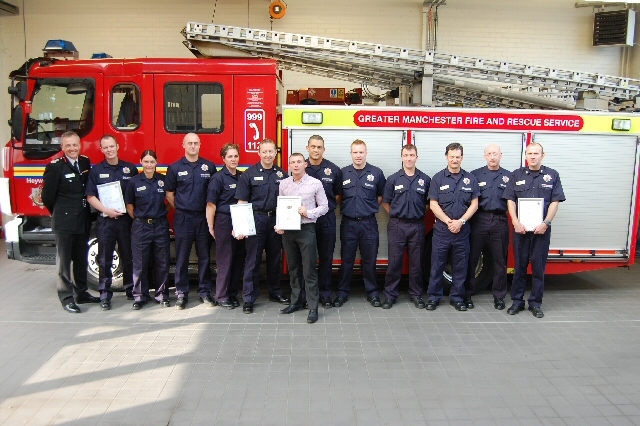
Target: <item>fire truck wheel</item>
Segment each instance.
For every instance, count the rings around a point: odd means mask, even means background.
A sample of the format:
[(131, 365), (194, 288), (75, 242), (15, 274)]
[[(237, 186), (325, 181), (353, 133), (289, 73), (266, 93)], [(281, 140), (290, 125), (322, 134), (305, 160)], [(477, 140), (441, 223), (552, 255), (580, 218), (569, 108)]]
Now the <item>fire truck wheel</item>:
[[(98, 291), (99, 277), (99, 269), (97, 260), (98, 252), (98, 245), (96, 237), (89, 240), (87, 281), (89, 288), (95, 291)], [(113, 254), (113, 259), (112, 272), (113, 278), (111, 287), (112, 291), (123, 291), (123, 275), (121, 266), (119, 253), (116, 246), (116, 249)]]

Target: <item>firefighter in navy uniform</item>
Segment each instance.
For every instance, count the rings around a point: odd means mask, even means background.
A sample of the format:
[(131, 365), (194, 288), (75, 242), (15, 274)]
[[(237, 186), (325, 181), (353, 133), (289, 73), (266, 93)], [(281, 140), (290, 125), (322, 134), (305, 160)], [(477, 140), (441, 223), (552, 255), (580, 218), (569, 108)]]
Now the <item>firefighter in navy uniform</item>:
[[(532, 271), (532, 289), (528, 301), (528, 309), (537, 319), (544, 316), (541, 305), (544, 289), (544, 277), (550, 242), (551, 228), (551, 223), (554, 218), (560, 203), (566, 199), (563, 190), (558, 172), (550, 168), (542, 166), (544, 155), (543, 146), (537, 143), (532, 143), (526, 147), (527, 166), (515, 170), (503, 194), (503, 198), (507, 200), (509, 213), (514, 227), (513, 242), (515, 262), (515, 273), (513, 278), (511, 294), (512, 305), (506, 312), (512, 316), (524, 309), (524, 297), (528, 265), (530, 259)], [(522, 223), (518, 220), (517, 201), (524, 198), (544, 198), (543, 215), (543, 222), (535, 226), (534, 231), (528, 231)]]
[[(243, 312), (247, 314), (253, 313), (254, 304), (259, 292), (260, 265), (263, 251), (266, 251), (267, 275), (267, 283), (270, 300), (283, 304), (290, 304), (290, 299), (283, 295), (280, 283), (280, 264), (282, 253), (282, 238), (274, 229), (276, 221), (275, 213), (280, 182), (287, 177), (285, 171), (273, 163), (277, 153), (275, 143), (269, 139), (265, 139), (260, 143), (259, 154), (261, 161), (246, 170), (239, 179), (235, 197), (239, 203), (252, 203), (255, 225), (256, 235), (247, 237), (245, 244), (246, 252), (243, 282)], [(239, 240), (246, 237), (242, 235), (235, 235)]]
[(364, 282), (367, 299), (372, 306), (378, 307), (382, 305), (376, 280), (376, 261), (379, 244), (379, 234), (377, 222), (375, 215), (379, 210), (386, 180), (382, 170), (366, 162), (367, 152), (366, 142), (356, 139), (351, 145), (351, 155), (353, 164), (342, 169), (342, 187), (341, 210), (342, 218), (340, 230), (342, 263), (340, 280), (334, 306), (340, 307), (348, 300), (353, 270), (357, 249), (360, 249)]
[(401, 150), (403, 168), (389, 177), (386, 182), (382, 206), (390, 215), (388, 226), (388, 267), (385, 279), (385, 300), (382, 304), (382, 309), (389, 309), (395, 304), (399, 294), (398, 288), (401, 277), (405, 248), (409, 250), (409, 291), (410, 301), (419, 309), (425, 308), (425, 303), (422, 298), (423, 288), (422, 267), (425, 239), (425, 216), (428, 206), (428, 194), (431, 178), (415, 167), (418, 158), (416, 145), (405, 145)]
[(155, 301), (163, 307), (170, 307), (168, 283), (170, 259), (170, 237), (167, 216), (169, 205), (165, 202), (166, 198), (165, 189), (165, 176), (156, 172), (157, 156), (153, 150), (145, 150), (141, 156), (141, 163), (143, 167), (143, 173), (137, 175), (128, 182), (125, 194), (125, 202), (128, 215), (134, 220), (131, 229), (133, 260), (133, 278), (134, 284), (133, 291), (134, 301), (132, 309), (139, 310), (151, 299), (149, 292), (150, 285), (149, 264), (153, 258), (155, 285)]
[[(466, 293), (465, 303), (470, 310), (474, 307), (471, 297), (476, 291), (476, 280), (475, 271), (483, 248), (488, 247), (491, 253), (493, 277), (492, 291), (494, 299), (494, 308), (501, 310), (505, 308), (504, 298), (507, 292), (507, 275), (506, 266), (508, 250), (509, 230), (507, 215), (507, 201), (502, 198), (504, 190), (510, 180), (511, 172), (501, 167), (500, 162), (502, 155), (499, 145), (491, 144), (485, 148), (484, 155), (487, 165), (471, 172), (477, 177), (480, 192), (478, 210), (470, 220), (471, 230), (470, 242), (471, 247), (465, 287)], [(485, 258), (485, 268), (489, 266)]]
[(131, 218), (125, 212), (104, 206), (100, 200), (97, 186), (113, 182), (120, 182), (123, 197), (128, 180), (139, 173), (135, 164), (118, 159), (118, 153), (119, 147), (113, 135), (104, 135), (100, 141), (100, 148), (105, 156), (105, 160), (97, 164), (91, 169), (87, 183), (86, 190), (87, 202), (101, 213), (98, 217), (96, 225), (96, 236), (98, 244), (99, 287), (102, 310), (107, 310), (111, 309), (112, 290), (111, 292), (112, 276), (113, 254), (117, 242), (123, 274), (123, 283), (127, 295), (127, 299), (132, 300), (133, 279), (131, 243)]
[(211, 236), (209, 235), (205, 212), (206, 206), (206, 193), (210, 178), (216, 171), (214, 163), (199, 156), (201, 143), (199, 137), (194, 133), (188, 133), (183, 139), (182, 145), (185, 150), (185, 156), (169, 166), (167, 172), (165, 180), (165, 188), (167, 200), (171, 207), (176, 209), (174, 217), (174, 228), (176, 255), (175, 283), (177, 299), (176, 304), (176, 309), (184, 309), (188, 301), (189, 287), (188, 270), (190, 253), (194, 240), (198, 263), (198, 270), (199, 282), (198, 293), (201, 301), (211, 307), (216, 306), (216, 301), (211, 297), (212, 285), (212, 276), (210, 265)]
[[(87, 290), (87, 263), (89, 231), (91, 227), (90, 210), (85, 197), (85, 188), (90, 168), (90, 161), (86, 156), (80, 155), (80, 139), (75, 132), (65, 132), (61, 137), (61, 148), (65, 155), (53, 161), (46, 166), (43, 178), (42, 202), (52, 215), (52, 229), (55, 234), (57, 254), (56, 260), (58, 272), (57, 287), (58, 295), (64, 309), (71, 313), (81, 313), (76, 303), (99, 303), (100, 299), (89, 294)], [(70, 275), (73, 263), (73, 279)]]
[(328, 213), (317, 218), (316, 227), (317, 250), (319, 259), (318, 272), (318, 281), (320, 293), (320, 304), (325, 308), (333, 307), (331, 296), (332, 270), (332, 263), (336, 240), (336, 219), (335, 210), (340, 199), (342, 188), (342, 174), (339, 167), (323, 157), (325, 150), (323, 137), (314, 135), (309, 138), (306, 148), (309, 154), (305, 171), (308, 175), (321, 181), (328, 201)]
[(457, 311), (466, 311), (467, 307), (464, 300), (466, 294), (465, 285), (470, 247), (469, 242), (470, 228), (467, 222), (477, 210), (479, 191), (475, 176), (461, 168), (463, 156), (463, 147), (458, 143), (451, 143), (446, 147), (445, 154), (448, 163), (447, 167), (433, 176), (429, 191), (430, 207), (436, 218), (433, 232), (432, 257), (430, 280), (427, 293), (428, 299), (425, 309), (430, 310), (435, 310), (443, 296), (442, 276), (450, 251), (452, 260), (452, 283), (450, 293), (450, 303)]

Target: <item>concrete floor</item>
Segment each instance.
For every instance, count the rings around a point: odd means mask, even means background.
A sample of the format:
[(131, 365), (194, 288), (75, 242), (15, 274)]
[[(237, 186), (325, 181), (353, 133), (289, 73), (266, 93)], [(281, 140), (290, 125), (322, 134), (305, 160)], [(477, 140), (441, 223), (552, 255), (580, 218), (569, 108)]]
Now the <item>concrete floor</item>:
[(476, 309), (461, 313), (444, 303), (434, 312), (414, 309), (404, 294), (391, 311), (369, 306), (359, 288), (344, 307), (320, 311), (320, 321), (313, 325), (306, 324), (306, 312), (280, 316), (278, 305), (260, 298), (253, 315), (204, 306), (193, 295), (185, 311), (151, 305), (134, 312), (122, 293), (115, 296), (112, 311), (102, 312), (98, 305), (81, 305), (84, 313), (72, 316), (61, 309), (55, 290), (55, 268), (30, 265), (0, 258), (0, 289), (6, 296), (0, 312), (0, 423), (10, 425), (72, 424), (77, 425), (237, 425), (403, 425), (515, 425), (613, 425), (640, 424), (640, 267), (549, 277), (543, 307), (546, 317), (537, 319), (525, 311), (514, 317), (493, 309), (490, 293), (475, 296)]

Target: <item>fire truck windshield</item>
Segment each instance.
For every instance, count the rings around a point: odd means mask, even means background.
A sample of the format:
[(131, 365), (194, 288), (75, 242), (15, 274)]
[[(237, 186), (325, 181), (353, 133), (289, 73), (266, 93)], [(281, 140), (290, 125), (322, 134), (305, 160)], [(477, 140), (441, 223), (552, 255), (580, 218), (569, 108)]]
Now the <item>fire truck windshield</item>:
[(81, 138), (89, 133), (93, 126), (94, 121), (95, 93), (95, 83), (93, 79), (38, 79), (32, 101), (32, 112), (27, 115), (26, 128), (25, 149), (29, 146), (54, 145), (49, 148), (59, 149), (60, 137), (64, 132), (71, 130), (76, 132)]

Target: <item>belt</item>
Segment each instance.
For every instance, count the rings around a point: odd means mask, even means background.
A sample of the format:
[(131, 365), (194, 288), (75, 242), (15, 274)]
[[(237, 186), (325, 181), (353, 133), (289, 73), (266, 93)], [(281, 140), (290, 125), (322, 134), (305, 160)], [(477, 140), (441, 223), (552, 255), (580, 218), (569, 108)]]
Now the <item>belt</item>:
[(165, 217), (157, 218), (142, 218), (136, 217), (135, 220), (148, 224), (153, 224), (162, 220), (166, 220), (166, 218)]
[(391, 218), (393, 219), (400, 220), (400, 221), (412, 223), (419, 223), (424, 222), (424, 218), (407, 219), (396, 217)]
[(275, 216), (276, 212), (274, 211), (264, 211), (254, 210), (254, 213), (260, 215), (269, 216), (267, 217)]
[(376, 215), (370, 215), (368, 216), (358, 217), (354, 217), (344, 216), (344, 218), (346, 218), (350, 220), (359, 221), (369, 219), (374, 217)]
[(498, 216), (506, 216), (506, 211), (496, 210), (478, 210), (478, 212), (490, 214)]
[(185, 209), (177, 208), (175, 209), (183, 213), (188, 214), (202, 214), (206, 212), (204, 210), (200, 211), (189, 210)]

